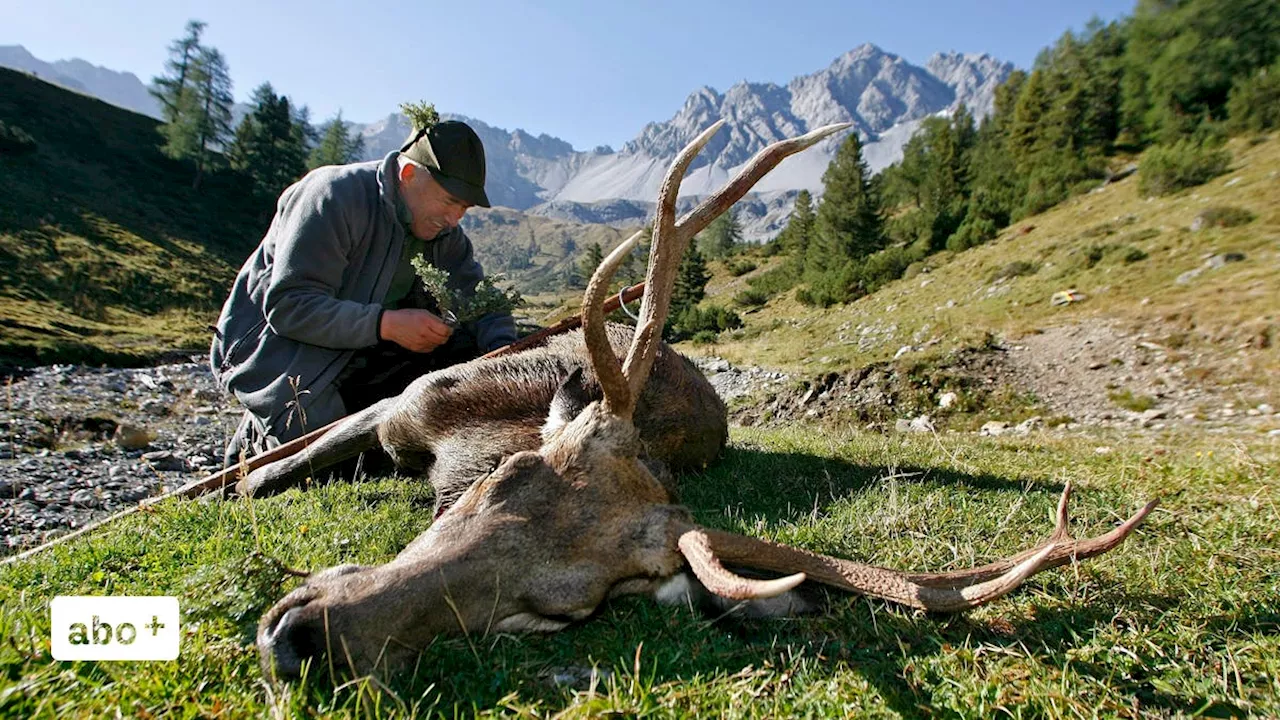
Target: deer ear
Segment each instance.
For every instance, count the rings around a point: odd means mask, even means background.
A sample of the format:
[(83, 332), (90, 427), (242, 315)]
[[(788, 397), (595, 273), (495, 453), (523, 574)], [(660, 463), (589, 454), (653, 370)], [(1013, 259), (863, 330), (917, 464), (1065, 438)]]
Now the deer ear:
[(595, 399), (588, 392), (581, 367), (577, 367), (563, 380), (552, 400), (548, 417), (541, 430), (541, 435), (544, 442), (548, 442), (566, 425), (576, 417)]

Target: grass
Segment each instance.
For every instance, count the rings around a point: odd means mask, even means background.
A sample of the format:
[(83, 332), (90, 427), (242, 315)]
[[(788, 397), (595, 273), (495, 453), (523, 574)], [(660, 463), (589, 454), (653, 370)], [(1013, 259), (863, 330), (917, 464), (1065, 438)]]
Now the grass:
[(1136, 412), (1144, 412), (1155, 407), (1157, 403), (1156, 398), (1145, 395), (1135, 395), (1128, 389), (1120, 391), (1115, 391), (1108, 394), (1109, 399), (1122, 408)]
[[(385, 692), (368, 682), (335, 686), (324, 671), (297, 685), (269, 690), (261, 681), (251, 637), (256, 617), (294, 584), (279, 568), (385, 561), (430, 523), (430, 495), (420, 484), (393, 479), (291, 492), (252, 503), (171, 502), (0, 573), (0, 715), (8, 717), (403, 717), (417, 714), (541, 717), (842, 717), (1025, 717), (1275, 716), (1280, 710), (1280, 525), (1276, 447), (1206, 437), (989, 439), (970, 436), (888, 436), (798, 428), (785, 432), (735, 431), (725, 458), (701, 475), (682, 478), (683, 500), (702, 523), (891, 566), (942, 569), (971, 565), (1018, 549), (1045, 535), (1063, 481), (1077, 483), (1073, 507), (1079, 534), (1102, 532), (1154, 495), (1164, 503), (1123, 547), (1107, 556), (1037, 576), (1012, 595), (964, 615), (932, 616), (834, 592), (823, 615), (775, 621), (714, 621), (638, 598), (615, 601), (594, 618), (555, 635), (474, 637), (476, 656), (464, 640), (438, 640), (421, 657), (416, 671), (385, 680)], [(168, 663), (58, 663), (48, 658), (48, 601), (66, 594), (174, 594), (181, 598), (185, 636), (179, 661)], [(546, 678), (565, 672), (587, 676), (599, 672), (595, 687), (557, 687)]]

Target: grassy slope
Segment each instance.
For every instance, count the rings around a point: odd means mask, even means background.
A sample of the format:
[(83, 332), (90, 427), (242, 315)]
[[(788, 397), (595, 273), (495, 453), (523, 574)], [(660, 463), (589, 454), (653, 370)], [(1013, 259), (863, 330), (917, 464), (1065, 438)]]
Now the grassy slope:
[[(489, 275), (501, 273), (523, 293), (558, 293), (563, 290), (569, 273), (574, 269), (585, 251), (593, 243), (598, 243), (606, 252), (634, 232), (635, 228), (616, 228), (605, 225), (585, 225), (528, 214), (508, 208), (472, 209), (462, 223), (475, 245), (476, 255)], [(529, 266), (514, 266), (509, 262), (514, 256), (527, 261)], [(530, 256), (527, 251), (532, 244), (537, 250)]]
[[(817, 311), (798, 305), (789, 292), (759, 311), (744, 315), (745, 329), (726, 334), (717, 345), (689, 351), (715, 353), (733, 361), (816, 373), (890, 359), (902, 347), (939, 339), (938, 350), (979, 343), (987, 331), (1012, 338), (1058, 324), (1108, 321), (1148, 330), (1153, 341), (1190, 351), (1202, 350), (1227, 359), (1243, 346), (1270, 345), (1232, 365), (1233, 376), (1280, 381), (1280, 222), (1280, 138), (1253, 145), (1237, 140), (1231, 172), (1205, 185), (1167, 197), (1147, 200), (1138, 196), (1136, 176), (1095, 193), (1079, 196), (1049, 211), (1016, 224), (991, 243), (959, 254), (944, 253), (927, 261), (933, 271), (896, 282), (849, 305)], [(1188, 230), (1197, 212), (1219, 204), (1245, 208), (1257, 216), (1251, 224), (1229, 229)], [(1186, 286), (1174, 283), (1177, 276), (1202, 264), (1207, 253), (1243, 252), (1247, 260), (1202, 274)], [(728, 279), (717, 262), (713, 267), (720, 273), (708, 288), (712, 302), (728, 303), (733, 294), (745, 287), (745, 278)], [(1039, 271), (996, 284), (990, 279), (1002, 268), (1018, 260), (1037, 264)], [(1089, 296), (1085, 302), (1067, 307), (1050, 307), (1049, 298), (1055, 291), (1076, 288)], [(1092, 245), (1107, 251), (1098, 263), (1087, 268), (1086, 251)], [(1148, 258), (1127, 264), (1122, 258), (1127, 247), (1147, 252)]]
[[(953, 568), (1009, 553), (1045, 535), (1062, 481), (1078, 484), (1073, 506), (1079, 534), (1101, 532), (1153, 495), (1164, 502), (1132, 539), (1112, 555), (1038, 576), (1009, 597), (959, 617), (928, 616), (857, 597), (834, 595), (826, 615), (781, 621), (715, 622), (636, 598), (614, 602), (600, 616), (554, 636), (486, 637), (439, 641), (424, 653), (417, 672), (389, 680), (390, 694), (379, 696), (356, 684), (336, 690), (325, 672), (302, 685), (269, 694), (261, 683), (251, 636), (257, 616), (297, 581), (251, 555), (256, 549), (294, 568), (387, 560), (430, 522), (429, 493), (419, 485), (392, 480), (298, 491), (251, 504), (175, 502), (0, 572), (0, 691), (0, 715), (8, 717), (260, 717), (275, 706), (291, 717), (404, 716), (406, 712), (583, 717), (615, 712), (634, 717), (937, 716), (1138, 717), (1280, 713), (1280, 541), (1275, 448), (1190, 438), (1131, 442), (1104, 456), (1087, 440), (935, 438), (736, 430), (726, 458), (701, 476), (684, 478), (684, 499), (701, 522), (896, 567)], [(180, 596), (185, 632), (177, 663), (57, 663), (48, 657), (48, 600), (62, 594), (172, 594)], [(559, 671), (595, 666), (613, 673), (591, 693), (553, 686), (545, 678)]]
[(207, 348), (208, 331), (237, 268), (263, 232), (234, 175), (208, 177), (199, 193), (191, 188), (192, 170), (159, 154), (155, 121), (6, 69), (0, 69), (0, 119), (26, 129), (39, 143), (38, 153), (17, 157), (0, 157), (0, 241), (0, 355), (26, 362), (82, 361), (141, 362), (167, 350)]

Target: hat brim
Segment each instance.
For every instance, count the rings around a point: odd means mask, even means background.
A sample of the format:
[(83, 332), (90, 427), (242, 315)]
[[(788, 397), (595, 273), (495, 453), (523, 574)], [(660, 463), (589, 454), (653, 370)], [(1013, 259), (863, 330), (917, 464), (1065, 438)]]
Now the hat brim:
[(490, 208), (491, 204), (483, 187), (477, 186), (454, 177), (446, 175), (434, 168), (428, 168), (434, 179), (452, 195), (466, 202), (470, 205), (485, 208)]

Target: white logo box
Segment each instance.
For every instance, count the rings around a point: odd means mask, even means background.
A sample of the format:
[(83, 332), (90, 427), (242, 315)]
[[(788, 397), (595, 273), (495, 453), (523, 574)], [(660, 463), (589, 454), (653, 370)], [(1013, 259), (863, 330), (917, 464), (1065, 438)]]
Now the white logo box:
[(178, 598), (173, 596), (56, 596), (50, 604), (51, 624), (51, 652), (54, 660), (103, 661), (176, 660), (179, 655), (180, 631)]

